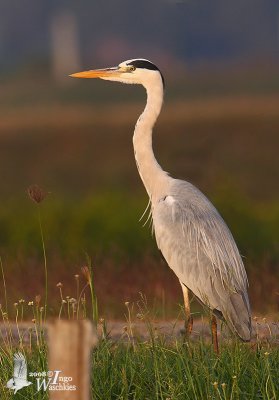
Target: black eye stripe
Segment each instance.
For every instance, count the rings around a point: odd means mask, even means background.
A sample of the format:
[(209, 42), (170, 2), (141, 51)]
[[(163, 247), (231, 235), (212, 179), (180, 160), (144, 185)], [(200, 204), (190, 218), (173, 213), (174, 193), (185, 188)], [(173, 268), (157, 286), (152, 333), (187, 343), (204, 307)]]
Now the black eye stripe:
[(158, 67), (154, 64), (146, 60), (142, 60), (138, 59), (139, 60), (134, 60), (127, 64), (127, 65), (131, 65), (135, 67), (136, 68), (140, 68), (145, 69), (158, 71), (160, 74), (162, 79), (163, 85), (165, 88), (165, 83), (164, 78), (161, 72)]
[(132, 65), (136, 67), (137, 68), (142, 68), (152, 70), (159, 70), (154, 64), (146, 60), (135, 60), (131, 62), (127, 65)]

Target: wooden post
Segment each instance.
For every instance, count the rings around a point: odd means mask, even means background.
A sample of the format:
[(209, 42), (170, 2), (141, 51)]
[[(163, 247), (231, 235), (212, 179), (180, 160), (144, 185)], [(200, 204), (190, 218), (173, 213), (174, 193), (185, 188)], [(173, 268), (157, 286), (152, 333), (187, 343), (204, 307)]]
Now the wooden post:
[(50, 21), (50, 38), (51, 60), (52, 71), (58, 83), (65, 84), (63, 85), (71, 84), (71, 80), (67, 76), (74, 71), (79, 71), (81, 66), (80, 46), (77, 19), (76, 15), (67, 8), (65, 8), (52, 15)]
[(91, 398), (90, 393), (90, 378), (91, 372), (90, 353), (92, 348), (97, 342), (97, 336), (90, 321), (86, 320), (75, 321), (61, 320), (55, 320), (47, 324), (48, 330), (48, 346), (49, 350), (48, 361), (48, 369), (50, 373), (49, 395), (50, 400), (88, 400)]

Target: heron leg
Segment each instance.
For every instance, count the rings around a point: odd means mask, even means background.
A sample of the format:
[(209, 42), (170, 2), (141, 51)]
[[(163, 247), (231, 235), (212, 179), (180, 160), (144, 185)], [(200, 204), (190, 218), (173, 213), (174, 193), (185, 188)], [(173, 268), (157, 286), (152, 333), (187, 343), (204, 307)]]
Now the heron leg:
[(214, 351), (218, 356), (219, 354), (219, 349), (217, 333), (217, 321), (215, 315), (212, 315), (211, 320), (211, 324), (212, 342), (214, 350)]
[(181, 282), (180, 283), (182, 288), (184, 300), (185, 314), (185, 327), (186, 337), (187, 337), (191, 334), (193, 327), (193, 319), (191, 315), (190, 307), (189, 294), (188, 288)]

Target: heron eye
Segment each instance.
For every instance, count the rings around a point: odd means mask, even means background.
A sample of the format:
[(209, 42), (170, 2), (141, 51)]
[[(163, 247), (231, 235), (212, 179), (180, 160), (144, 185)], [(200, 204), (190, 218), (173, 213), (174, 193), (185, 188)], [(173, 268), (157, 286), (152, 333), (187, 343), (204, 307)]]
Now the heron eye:
[(131, 72), (132, 72), (136, 70), (136, 67), (133, 65), (129, 66), (130, 73)]

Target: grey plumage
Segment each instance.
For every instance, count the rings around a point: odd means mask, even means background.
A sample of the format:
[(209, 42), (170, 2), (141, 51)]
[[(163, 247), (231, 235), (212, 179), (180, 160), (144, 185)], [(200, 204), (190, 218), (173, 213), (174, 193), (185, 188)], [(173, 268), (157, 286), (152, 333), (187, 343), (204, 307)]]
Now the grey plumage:
[(198, 297), (200, 301), (216, 312), (217, 316), (223, 316), (232, 330), (238, 334), (243, 340), (250, 340), (251, 330), (250, 308), (247, 293), (247, 278), (241, 257), (234, 240), (227, 226), (218, 212), (208, 199), (195, 187), (188, 182), (170, 178), (171, 182), (169, 189), (157, 203), (152, 202), (152, 212), (157, 243), (168, 264), (174, 271), (180, 281)]

